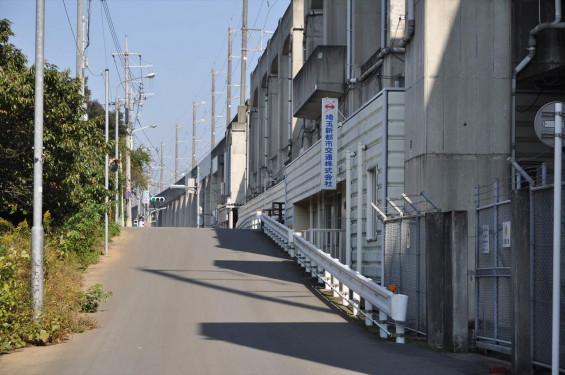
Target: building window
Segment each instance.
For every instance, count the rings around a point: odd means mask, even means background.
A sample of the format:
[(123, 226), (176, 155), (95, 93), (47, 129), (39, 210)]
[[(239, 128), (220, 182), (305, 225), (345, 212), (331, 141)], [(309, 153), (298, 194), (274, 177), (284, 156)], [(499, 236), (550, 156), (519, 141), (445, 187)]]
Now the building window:
[(377, 236), (377, 213), (370, 203), (372, 203), (378, 206), (379, 205), (378, 194), (378, 180), (379, 172), (377, 166), (367, 169), (367, 209), (366, 232), (366, 237), (367, 241), (372, 241), (376, 240)]

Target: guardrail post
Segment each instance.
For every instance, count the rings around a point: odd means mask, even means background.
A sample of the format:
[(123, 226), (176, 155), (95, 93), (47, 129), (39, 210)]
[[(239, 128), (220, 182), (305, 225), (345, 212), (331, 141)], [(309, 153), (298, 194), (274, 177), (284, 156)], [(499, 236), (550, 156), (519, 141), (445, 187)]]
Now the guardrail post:
[[(388, 317), (386, 313), (381, 310), (379, 310), (379, 322), (382, 326), (386, 327), (388, 322)], [(387, 337), (387, 332), (380, 328), (379, 333), (380, 338), (382, 338), (386, 339), (388, 336)]]
[(293, 231), (289, 231), (288, 234), (288, 253), (291, 258), (293, 258), (297, 255), (295, 253), (294, 238), (295, 232)]
[(347, 307), (348, 306), (350, 305), (349, 298), (350, 290), (348, 286), (343, 283), (340, 283), (341, 294), (342, 300), (342, 305)]
[(403, 344), (405, 343), (405, 322), (399, 323), (401, 322), (397, 322), (396, 325), (396, 343)]
[(361, 297), (355, 292), (354, 291), (352, 295), (353, 305), (353, 315), (357, 317), (359, 314), (360, 309), (361, 311)]
[(372, 304), (366, 300), (365, 301), (364, 305), (365, 307), (365, 325), (368, 326), (372, 326), (373, 322), (372, 319), (373, 317)]
[(341, 289), (340, 286), (341, 286), (339, 280), (332, 275), (331, 276), (331, 284), (333, 292), (333, 297), (340, 297), (340, 293), (339, 293)]
[(318, 284), (323, 284), (324, 282), (322, 275), (325, 275), (325, 272), (323, 268), (319, 266), (317, 266), (317, 274), (319, 275), (317, 280), (318, 282)]

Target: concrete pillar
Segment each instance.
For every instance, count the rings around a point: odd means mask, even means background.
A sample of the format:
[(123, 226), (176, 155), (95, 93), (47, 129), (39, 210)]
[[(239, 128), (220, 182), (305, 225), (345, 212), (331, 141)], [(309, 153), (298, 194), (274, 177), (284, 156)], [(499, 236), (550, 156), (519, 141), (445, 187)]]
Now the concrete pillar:
[(530, 209), (529, 205), (530, 201), (529, 193), (521, 191), (513, 191), (511, 198), (511, 213), (512, 221), (511, 240), (512, 248), (511, 269), (513, 306), (512, 310), (513, 314), (512, 321), (513, 321), (512, 348), (511, 358), (513, 374), (530, 374), (534, 372), (531, 365), (531, 353), (530, 348), (531, 340), (529, 327), (531, 323), (530, 308), (530, 251), (529, 247), (530, 239), (530, 219), (529, 215)]
[(453, 211), (444, 213), (430, 213), (426, 215), (426, 264), (427, 286), (426, 294), (427, 298), (427, 325), (428, 343), (436, 347), (453, 352), (466, 352), (468, 348), (467, 257), (467, 213), (463, 211)]
[[(508, 0), (484, 1), (452, 0), (439, 2), (431, 1), (415, 1), (415, 35), (406, 48), (405, 59), (406, 63), (405, 156), (405, 190), (408, 195), (417, 194), (424, 190), (444, 211), (465, 210), (471, 213), (474, 208), (474, 186), (492, 183), (496, 179), (508, 180), (510, 169), (506, 162), (511, 150), (511, 77), (512, 61), (511, 24), (512, 2)], [(474, 269), (474, 220), (469, 227), (469, 269)], [(469, 315), (474, 318), (474, 286), (469, 292)]]

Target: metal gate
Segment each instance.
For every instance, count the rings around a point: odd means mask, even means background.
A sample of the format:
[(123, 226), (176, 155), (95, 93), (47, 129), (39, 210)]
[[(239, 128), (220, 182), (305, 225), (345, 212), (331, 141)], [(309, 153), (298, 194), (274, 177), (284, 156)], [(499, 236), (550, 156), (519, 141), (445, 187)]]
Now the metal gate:
[[(475, 196), (476, 222), (475, 228), (476, 258), (475, 280), (476, 302), (475, 334), (477, 347), (504, 353), (510, 354), (512, 346), (512, 298), (510, 225), (511, 219), (510, 200), (500, 200), (500, 184), (496, 181), (493, 185), (486, 187), (477, 187)], [(492, 203), (482, 205), (482, 200), (486, 200)]]

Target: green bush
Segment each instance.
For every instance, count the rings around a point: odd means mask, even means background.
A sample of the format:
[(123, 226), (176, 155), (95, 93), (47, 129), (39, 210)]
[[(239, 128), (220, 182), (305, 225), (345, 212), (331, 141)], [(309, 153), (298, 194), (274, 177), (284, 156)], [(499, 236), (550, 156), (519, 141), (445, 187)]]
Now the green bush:
[(62, 229), (60, 248), (63, 252), (77, 254), (80, 263), (85, 267), (97, 262), (100, 254), (98, 246), (104, 235), (104, 226), (102, 218), (103, 206), (97, 205), (92, 205), (82, 209), (76, 214), (71, 217), (65, 224)]
[[(51, 229), (49, 212), (44, 216), (45, 234), (44, 259), (44, 299), (43, 310), (39, 319), (34, 320), (31, 305), (30, 275), (31, 271), (31, 234), (26, 221), (15, 227), (0, 221), (0, 353), (16, 349), (31, 344), (42, 345), (64, 341), (74, 332), (81, 332), (95, 326), (93, 318), (83, 313), (95, 311), (100, 303), (110, 297), (111, 293), (103, 290), (101, 284), (96, 284), (83, 293), (81, 286), (83, 275), (82, 270), (97, 259), (101, 249), (101, 241), (104, 233), (102, 220), (97, 206), (92, 206), (73, 216), (61, 229)], [(111, 233), (119, 233), (119, 228), (111, 228)]]
[(97, 311), (100, 303), (102, 302), (106, 302), (107, 300), (112, 294), (111, 292), (104, 292), (102, 285), (98, 283), (90, 287), (85, 291), (81, 295), (81, 312), (93, 313)]

